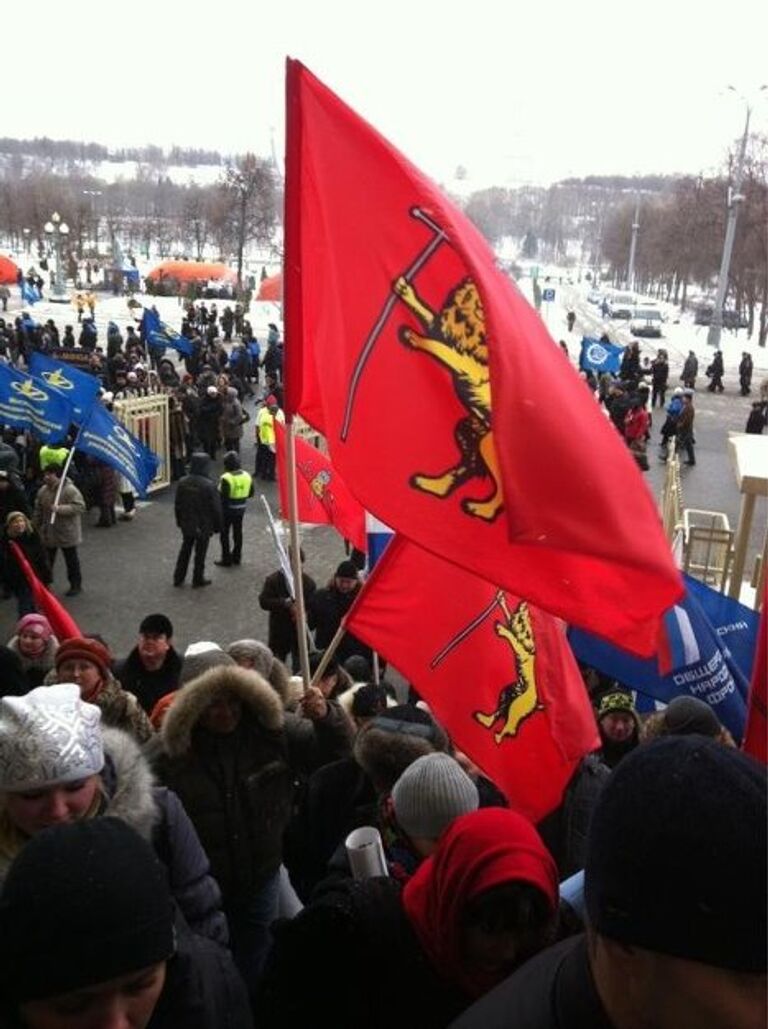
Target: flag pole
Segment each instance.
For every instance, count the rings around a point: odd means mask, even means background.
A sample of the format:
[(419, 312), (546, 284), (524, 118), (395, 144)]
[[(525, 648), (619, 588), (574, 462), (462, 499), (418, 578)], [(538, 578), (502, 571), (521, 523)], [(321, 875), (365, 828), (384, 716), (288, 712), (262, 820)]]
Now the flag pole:
[(312, 678), (311, 685), (316, 685), (322, 678), (325, 672), (341, 642), (342, 639), (346, 632), (346, 628), (343, 621), (337, 630), (328, 646), (323, 652), (323, 656)]
[(298, 517), (298, 498), (294, 427), (293, 415), (289, 415), (286, 421), (288, 486), (289, 502), (289, 522), (291, 546), (290, 556), (293, 572), (296, 607), (296, 623), (301, 673), (305, 692), (307, 691), (311, 683), (306, 617)]
[(51, 511), (50, 524), (53, 525), (56, 520), (56, 509), (60, 501), (67, 475), (73, 459), (76, 447), (82, 433), (83, 425), (81, 424), (69, 452), (63, 468)]

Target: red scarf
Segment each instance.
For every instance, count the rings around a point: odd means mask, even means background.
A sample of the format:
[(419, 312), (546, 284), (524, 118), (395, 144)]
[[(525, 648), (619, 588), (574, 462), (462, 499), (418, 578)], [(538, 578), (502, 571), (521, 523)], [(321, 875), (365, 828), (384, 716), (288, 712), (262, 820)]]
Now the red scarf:
[(467, 968), (462, 958), (460, 929), (462, 913), (469, 902), (493, 887), (512, 881), (526, 882), (540, 889), (550, 901), (553, 911), (557, 903), (558, 881), (556, 865), (532, 824), (520, 814), (503, 808), (485, 808), (459, 817), (446, 830), (432, 856), (425, 860), (404, 888), (403, 901), (406, 913), (434, 967), (448, 981), (454, 983), (472, 997), (480, 996), (494, 985), (485, 974)]

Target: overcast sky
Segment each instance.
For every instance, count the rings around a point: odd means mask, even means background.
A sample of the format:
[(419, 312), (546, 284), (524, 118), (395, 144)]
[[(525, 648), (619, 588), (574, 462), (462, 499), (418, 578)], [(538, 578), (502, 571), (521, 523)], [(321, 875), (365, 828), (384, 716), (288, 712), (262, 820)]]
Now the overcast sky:
[(131, 0), (127, 2), (39, 0), (29, 9), (14, 3), (6, 13), (3, 61), (6, 95), (0, 133), (13, 136), (87, 139), (112, 146), (173, 143), (268, 155), (272, 130), (282, 156), (284, 56), (297, 57), (431, 176), (449, 186), (459, 164), (467, 168), (469, 185), (544, 183), (573, 174), (716, 171), (744, 123), (745, 104), (725, 89), (730, 83), (755, 100), (753, 127), (768, 133), (768, 89), (757, 98), (757, 87), (768, 80), (768, 1), (726, 0), (711, 14), (701, 0), (647, 0), (643, 2), (498, 0), (276, 0), (270, 5), (247, 0), (200, 4), (177, 0)]

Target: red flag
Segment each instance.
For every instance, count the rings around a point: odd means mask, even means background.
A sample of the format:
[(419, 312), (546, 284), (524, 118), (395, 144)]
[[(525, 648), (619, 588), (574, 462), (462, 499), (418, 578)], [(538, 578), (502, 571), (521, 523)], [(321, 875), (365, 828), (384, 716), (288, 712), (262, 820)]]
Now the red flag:
[(46, 587), (38, 578), (21, 547), (13, 541), (9, 541), (13, 553), (26, 579), (32, 594), (34, 603), (39, 612), (47, 618), (54, 634), (60, 642), (70, 638), (82, 636), (80, 629), (72, 617), (61, 603)]
[(556, 807), (580, 759), (600, 745), (590, 702), (561, 622), (537, 608), (397, 536), (388, 547), (344, 622), (347, 629), (380, 653), (408, 678), (458, 745), (505, 793), (513, 805), (535, 821)]
[(746, 728), (743, 744), (743, 750), (764, 763), (768, 764), (768, 721), (767, 714), (768, 692), (768, 618), (766, 611), (768, 604), (768, 584), (763, 590), (763, 599), (749, 698)]
[[(365, 511), (358, 501), (354, 498), (327, 457), (300, 437), (294, 436), (296, 459), (297, 481), (298, 515), (300, 521), (312, 524), (329, 524), (334, 526), (344, 539), (350, 541), (359, 551), (366, 552)], [(286, 453), (287, 441), (287, 430), (275, 419), (277, 470), (281, 513), (287, 519), (289, 511), (287, 461)]]
[(574, 623), (646, 656), (655, 652), (659, 618), (683, 593), (655, 506), (635, 462), (533, 310), (494, 261), (492, 252), (473, 225), (425, 176), (298, 62), (288, 61), (285, 297), (287, 410), (298, 413), (326, 436), (333, 464), (365, 509), (416, 543)]

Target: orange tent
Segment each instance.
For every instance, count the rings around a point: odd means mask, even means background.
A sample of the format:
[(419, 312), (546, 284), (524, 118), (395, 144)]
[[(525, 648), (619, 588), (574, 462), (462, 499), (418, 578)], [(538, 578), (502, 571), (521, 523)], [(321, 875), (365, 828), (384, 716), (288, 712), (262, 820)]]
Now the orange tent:
[(9, 258), (4, 256), (0, 256), (0, 284), (16, 284), (19, 269), (15, 262)]
[(257, 300), (279, 302), (282, 300), (282, 272), (261, 281), (258, 293)]
[(165, 279), (174, 279), (180, 282), (193, 282), (213, 280), (218, 281), (236, 282), (236, 273), (225, 264), (216, 262), (178, 261), (165, 261), (148, 273), (147, 278), (153, 281), (159, 281)]

